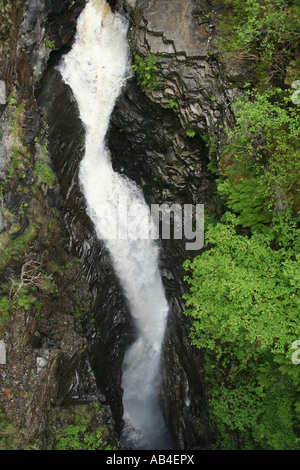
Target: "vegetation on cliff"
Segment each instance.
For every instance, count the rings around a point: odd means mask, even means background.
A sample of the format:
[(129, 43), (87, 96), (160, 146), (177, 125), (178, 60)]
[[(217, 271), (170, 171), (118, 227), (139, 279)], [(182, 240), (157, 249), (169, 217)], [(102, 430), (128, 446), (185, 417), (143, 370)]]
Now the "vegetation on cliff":
[[(46, 5), (44, 10), (38, 5), (30, 5), (25, 17), (29, 19), (28, 34), (20, 29), (28, 2), (21, 0), (0, 0), (0, 67), (1, 83), (5, 82), (5, 93), (1, 96), (0, 115), (0, 335), (2, 351), (0, 370), (0, 450), (77, 449), (109, 449), (116, 444), (110, 410), (96, 386), (96, 379), (87, 367), (88, 363), (87, 343), (83, 331), (83, 324), (96, 333), (91, 311), (91, 297), (81, 261), (69, 247), (69, 237), (61, 220), (61, 211), (57, 208), (59, 188), (48, 154), (48, 129), (39, 112), (33, 91), (34, 75), (32, 67), (35, 59), (46, 67), (46, 61), (41, 60), (45, 54), (45, 47), (53, 50), (53, 44), (45, 35), (46, 26), (39, 30), (39, 22), (44, 20), (48, 8), (61, 8), (58, 1), (55, 5)], [(70, 10), (77, 11), (83, 2), (64, 2), (64, 14), (70, 15)], [(73, 398), (68, 393), (74, 389), (74, 376), (82, 387)], [(65, 39), (72, 34), (72, 21), (68, 20), (68, 33)]]
[(299, 185), (300, 177), (299, 120), (299, 101), (295, 92), (300, 74), (299, 63), (299, 29), (300, 1), (266, 0), (254, 0), (242, 2), (226, 0), (230, 13), (222, 26), (224, 34), (219, 47), (238, 61), (250, 61), (256, 72), (252, 82), (240, 84), (246, 92), (233, 106), (236, 122), (233, 128), (227, 130), (228, 140), (223, 146), (217, 172), (217, 196), (223, 216), (206, 225), (205, 246), (202, 254), (185, 263), (190, 291), (186, 296), (187, 314), (193, 318), (192, 343), (205, 351), (205, 374), (207, 382), (207, 397), (213, 422), (217, 431), (216, 448), (229, 449), (264, 449), (287, 450), (299, 449), (299, 363), (297, 354), (300, 337), (299, 324), (300, 235), (299, 224)]

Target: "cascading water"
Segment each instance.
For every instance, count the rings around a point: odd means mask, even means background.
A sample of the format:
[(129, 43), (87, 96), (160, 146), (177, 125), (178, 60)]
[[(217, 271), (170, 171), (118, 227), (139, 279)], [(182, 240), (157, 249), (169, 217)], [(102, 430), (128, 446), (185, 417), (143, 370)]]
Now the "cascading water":
[(81, 117), (86, 129), (86, 141), (85, 154), (80, 167), (80, 183), (85, 196), (90, 217), (93, 221), (98, 237), (104, 241), (110, 253), (115, 270), (121, 282), (136, 328), (136, 340), (127, 351), (124, 359), (122, 380), (124, 416), (125, 424), (121, 438), (123, 445), (136, 449), (166, 449), (170, 448), (167, 432), (159, 405), (158, 394), (160, 382), (159, 370), (162, 345), (168, 311), (168, 307), (158, 267), (159, 248), (150, 235), (150, 212), (143, 198), (142, 192), (132, 181), (113, 171), (108, 150), (105, 143), (105, 137), (115, 102), (130, 72), (129, 48), (127, 42), (127, 23), (118, 13), (113, 14), (105, 0), (89, 0), (78, 20), (77, 33), (73, 48), (63, 59), (59, 69), (65, 82), (70, 86), (77, 101)]

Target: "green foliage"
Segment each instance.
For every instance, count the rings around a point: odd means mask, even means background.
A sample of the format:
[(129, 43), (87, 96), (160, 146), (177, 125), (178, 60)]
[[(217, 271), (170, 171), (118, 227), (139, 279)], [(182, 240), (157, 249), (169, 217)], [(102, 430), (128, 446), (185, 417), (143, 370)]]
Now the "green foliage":
[(0, 297), (0, 327), (5, 326), (5, 322), (8, 320), (9, 316), (15, 313), (18, 309), (22, 309), (26, 312), (38, 309), (38, 310), (43, 306), (38, 300), (36, 296), (32, 293), (32, 289), (23, 286), (20, 290), (19, 294), (14, 299), (10, 299), (8, 295)]
[(15, 105), (17, 102), (17, 101), (11, 94), (8, 98), (8, 105), (11, 106)]
[(84, 302), (79, 302), (78, 300), (75, 305), (75, 309), (73, 313), (76, 320), (80, 322), (85, 317), (86, 317), (90, 309), (89, 305)]
[(1, 41), (7, 36), (9, 28), (9, 26), (11, 23), (11, 14), (12, 6), (10, 2), (6, 2), (5, 0), (0, 0), (0, 16), (1, 20), (0, 25), (0, 39)]
[[(220, 165), (223, 178), (219, 182), (218, 188), (221, 195), (227, 197), (227, 206), (241, 215), (241, 222), (243, 226), (249, 226), (255, 228), (251, 219), (255, 218), (259, 225), (270, 222), (270, 210), (287, 204), (297, 212), (300, 208), (300, 172), (299, 113), (296, 106), (291, 102), (291, 92), (286, 92), (277, 87), (268, 89), (262, 93), (256, 91), (248, 92), (248, 100), (239, 99), (235, 104), (235, 111), (237, 119), (236, 126), (228, 132), (229, 140), (223, 151)], [(251, 191), (254, 199), (251, 202)]]
[(245, 92), (231, 107), (236, 119), (234, 125), (227, 131), (228, 141), (222, 145), (218, 168), (210, 163), (209, 168), (217, 177), (217, 190), (220, 212), (225, 214), (221, 220), (205, 221), (205, 245), (202, 254), (183, 264), (189, 274), (186, 278), (190, 291), (185, 297), (188, 317), (192, 317), (191, 342), (202, 349), (205, 357), (204, 371), (206, 380), (208, 404), (218, 440), (215, 447), (223, 449), (264, 449), (287, 450), (298, 449), (299, 437), (299, 366), (292, 362), (293, 341), (299, 340), (300, 231), (299, 226), (300, 194), (299, 110), (295, 80), (300, 77), (299, 36), (300, 0), (224, 0), (227, 7), (221, 27), (224, 34), (218, 50), (237, 61), (251, 60), (252, 83), (243, 84)]
[(138, 80), (142, 87), (146, 89), (153, 89), (157, 88), (158, 84), (157, 79), (157, 73), (156, 73), (158, 69), (156, 65), (157, 63), (157, 58), (154, 54), (150, 54), (145, 57), (139, 56), (137, 53), (134, 58), (134, 65), (132, 65), (132, 69), (136, 72)]
[(45, 42), (45, 46), (50, 49), (54, 49), (55, 48), (55, 44), (50, 40), (46, 40)]
[[(10, 421), (6, 418), (4, 412), (0, 407), (0, 451), (15, 450), (20, 450), (24, 441), (26, 438), (26, 430), (23, 428), (19, 429)], [(38, 440), (36, 443), (25, 445), (24, 450), (38, 450)]]
[(12, 136), (15, 143), (13, 147), (17, 147), (18, 151), (22, 154), (26, 153), (23, 145), (20, 140), (20, 135), (22, 131), (22, 120), (24, 115), (25, 109), (25, 100), (18, 101), (14, 94), (11, 93), (8, 100), (9, 116), (10, 132)]
[[(209, 404), (220, 434), (220, 446), (230, 448), (238, 446), (233, 438), (238, 433), (241, 446), (261, 446), (266, 449), (297, 449), (295, 429), (297, 423), (295, 409), (300, 377), (296, 366), (291, 362), (291, 343), (299, 338), (300, 308), (299, 291), (300, 269), (300, 231), (287, 213), (272, 217), (273, 226), (268, 235), (257, 233), (248, 238), (237, 233), (238, 219), (232, 214), (227, 213), (222, 224), (210, 225), (206, 231), (206, 250), (192, 261), (186, 261), (184, 266), (192, 275), (185, 277), (190, 286), (190, 294), (185, 296), (188, 309), (186, 314), (193, 317), (192, 342), (206, 353), (206, 376), (209, 386)], [(270, 401), (271, 394), (275, 399)]]
[(249, 179), (245, 178), (235, 185), (231, 185), (228, 180), (218, 184), (218, 191), (220, 195), (226, 197), (227, 205), (235, 212), (239, 214), (239, 223), (244, 227), (250, 227), (254, 231), (259, 231), (268, 232), (272, 216), (272, 212), (268, 209), (267, 200), (264, 190), (261, 177)]
[(25, 203), (23, 200), (20, 206), (18, 214), (22, 217), (26, 216), (25, 215), (26, 209), (28, 207), (28, 203)]
[(43, 304), (40, 300), (44, 300), (44, 295), (50, 295), (57, 292), (57, 287), (53, 280), (52, 275), (49, 275), (42, 272), (39, 264), (32, 261), (29, 261), (22, 266), (20, 278), (16, 280), (11, 278), (10, 286), (4, 283), (1, 287), (0, 306), (0, 328), (4, 326), (10, 315), (13, 315), (19, 311), (23, 311), (25, 315), (29, 312), (33, 315), (38, 314), (43, 306)]
[(16, 27), (18, 26), (17, 19), (17, 10), (21, 5), (21, 0), (0, 0), (0, 54), (2, 54), (3, 50), (9, 50), (9, 40), (12, 34), (16, 33)]
[(171, 98), (167, 101), (169, 101), (169, 104), (171, 108), (173, 108), (177, 109), (179, 106), (178, 102), (175, 100)]
[(83, 406), (75, 414), (73, 422), (58, 431), (56, 435), (56, 439), (55, 450), (98, 450), (103, 449), (103, 433), (104, 427), (100, 425), (96, 429), (90, 430), (89, 424), (91, 417), (89, 413), (88, 414)]
[(187, 129), (186, 130), (186, 135), (191, 138), (193, 138), (195, 135), (196, 134), (194, 130), (189, 128)]
[(29, 245), (37, 235), (40, 228), (39, 222), (32, 222), (24, 232), (17, 237), (12, 240), (7, 240), (7, 242), (2, 244), (2, 247), (0, 243), (0, 252), (1, 256), (0, 261), (0, 273), (11, 259), (16, 259), (20, 255), (24, 253)]
[(0, 298), (0, 328), (4, 326), (6, 322), (9, 317), (10, 309), (10, 302), (8, 298), (9, 297), (3, 296), (1, 297)]
[[(283, 354), (287, 344), (297, 337), (297, 325), (295, 325), (295, 312), (299, 312), (300, 303), (297, 284), (300, 273), (299, 256), (300, 240), (300, 232), (297, 228), (293, 232), (293, 257), (287, 256), (286, 240), (280, 249), (275, 250), (271, 248), (272, 241), (276, 236), (277, 230), (273, 237), (256, 234), (249, 238), (236, 233), (237, 220), (235, 216), (227, 214), (228, 221), (225, 225), (220, 223), (213, 227), (209, 227), (206, 233), (207, 244), (214, 245), (210, 250), (206, 251), (192, 262), (186, 262), (185, 267), (193, 268), (193, 279), (188, 279), (194, 295), (192, 300), (193, 310), (187, 313), (195, 315), (197, 319), (201, 319), (201, 326), (196, 322), (194, 336), (202, 342), (201, 347), (212, 348), (218, 355), (222, 354), (222, 344), (229, 341), (229, 336), (232, 342), (236, 343), (240, 341), (254, 344), (259, 338), (259, 349), (269, 349), (274, 353), (279, 351)], [(219, 344), (211, 340), (209, 333), (213, 333), (214, 326), (218, 332)], [(202, 329), (208, 334), (201, 336)], [(218, 323), (221, 318), (223, 327)]]
[(56, 450), (82, 450), (84, 443), (84, 438), (86, 427), (78, 425), (68, 425), (64, 430), (60, 430), (57, 435), (58, 440), (57, 441)]
[(225, 34), (223, 40), (223, 44), (219, 41), (218, 48), (227, 52), (229, 51), (236, 57), (252, 59), (258, 59), (264, 67), (269, 67), (282, 74), (286, 66), (291, 60), (291, 53), (297, 54), (297, 44), (299, 44), (299, 29), (300, 7), (298, 0), (245, 0), (241, 2), (238, 0), (225, 0), (225, 2), (231, 9), (226, 19), (223, 23), (222, 28)]
[(25, 170), (25, 165), (28, 159), (22, 148), (16, 147), (12, 147), (11, 146), (10, 151), (11, 160), (8, 174), (8, 178), (11, 179), (17, 177), (19, 177)]
[(16, 439), (18, 434), (12, 423), (5, 419), (4, 413), (2, 409), (0, 407), (0, 450), (16, 450), (17, 447), (16, 443), (17, 439)]
[[(103, 450), (103, 440), (102, 435), (103, 429), (100, 425), (96, 431), (88, 432), (86, 425), (74, 424), (75, 425), (70, 424), (64, 429), (59, 430), (57, 434), (57, 439), (56, 450)], [(104, 450), (109, 450), (113, 448), (110, 446), (105, 446)]]
[(37, 299), (36, 298), (30, 291), (27, 287), (23, 286), (18, 296), (13, 300), (12, 305), (13, 303), (13, 308), (22, 308), (26, 311), (30, 311), (35, 304), (37, 303)]
[(48, 151), (46, 146), (42, 145), (36, 157), (36, 159), (33, 172), (37, 176), (38, 180), (39, 183), (49, 185), (47, 186), (52, 186), (55, 182), (56, 177), (49, 165), (48, 156)]

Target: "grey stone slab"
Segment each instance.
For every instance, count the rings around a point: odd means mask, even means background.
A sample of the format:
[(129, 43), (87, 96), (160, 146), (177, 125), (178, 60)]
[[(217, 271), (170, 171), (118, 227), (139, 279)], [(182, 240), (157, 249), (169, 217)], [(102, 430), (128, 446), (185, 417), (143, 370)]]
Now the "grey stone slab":
[(4, 81), (2, 80), (0, 80), (0, 105), (5, 105), (6, 103), (6, 85)]
[(2, 340), (0, 340), (0, 364), (4, 365), (5, 363), (6, 365), (6, 345), (4, 341)]
[(205, 29), (205, 25), (199, 25), (199, 23), (192, 14), (194, 6), (193, 0), (174, 0), (170, 1), (150, 0), (149, 4), (144, 13), (144, 17), (147, 22), (147, 30), (156, 33), (161, 33), (167, 41), (172, 41), (177, 53), (183, 52), (190, 57), (203, 57), (207, 56), (209, 32)]

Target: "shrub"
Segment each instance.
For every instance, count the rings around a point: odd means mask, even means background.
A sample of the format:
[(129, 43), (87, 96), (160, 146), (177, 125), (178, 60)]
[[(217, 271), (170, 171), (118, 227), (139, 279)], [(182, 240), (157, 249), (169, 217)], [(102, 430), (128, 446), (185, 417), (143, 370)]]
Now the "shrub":
[[(262, 92), (252, 91), (247, 92), (248, 99), (239, 99), (235, 105), (237, 123), (228, 133), (229, 139), (223, 150), (220, 167), (223, 177), (219, 181), (219, 194), (227, 196), (227, 206), (241, 214), (243, 225), (254, 226), (250, 220), (245, 220), (245, 212), (250, 210), (258, 223), (269, 221), (270, 217), (269, 211), (288, 204), (296, 213), (300, 208), (300, 148), (298, 132), (300, 123), (297, 108), (291, 101), (291, 91), (287, 92), (277, 87)], [(251, 190), (254, 198), (251, 202)]]
[(238, 219), (229, 212), (222, 223), (207, 226), (206, 235), (206, 250), (191, 261), (186, 261), (184, 267), (192, 274), (185, 278), (190, 287), (190, 292), (186, 295), (187, 315), (193, 318), (193, 327), (191, 333), (192, 343), (203, 350), (205, 355), (205, 371), (210, 409), (219, 431), (221, 448), (245, 448), (249, 446), (270, 449), (297, 449), (297, 436), (294, 431), (299, 423), (296, 412), (298, 387), (300, 378), (297, 368), (291, 361), (291, 346), (294, 340), (299, 339), (300, 308), (299, 291), (300, 267), (300, 233), (290, 216), (281, 214), (273, 218), (274, 227), (270, 235), (255, 234), (250, 237), (238, 235)]
[(54, 49), (55, 48), (55, 44), (50, 40), (46, 40), (45, 42), (45, 46), (50, 49)]
[(219, 41), (218, 48), (240, 58), (251, 59), (257, 59), (257, 64), (261, 63), (265, 67), (272, 69), (281, 75), (285, 73), (285, 69), (291, 60), (291, 55), (297, 56), (297, 47), (299, 35), (299, 30), (300, 8), (298, 0), (245, 0), (242, 2), (239, 0), (225, 0), (225, 2), (230, 9), (229, 13), (221, 26), (224, 32), (223, 40)]
[(139, 83), (141, 84), (143, 88), (152, 89), (156, 88), (158, 86), (157, 77), (156, 73), (158, 69), (156, 65), (157, 61), (157, 57), (153, 54), (149, 54), (149, 55), (145, 57), (139, 56), (137, 53), (134, 57), (134, 65), (132, 65), (132, 69), (136, 72)]

